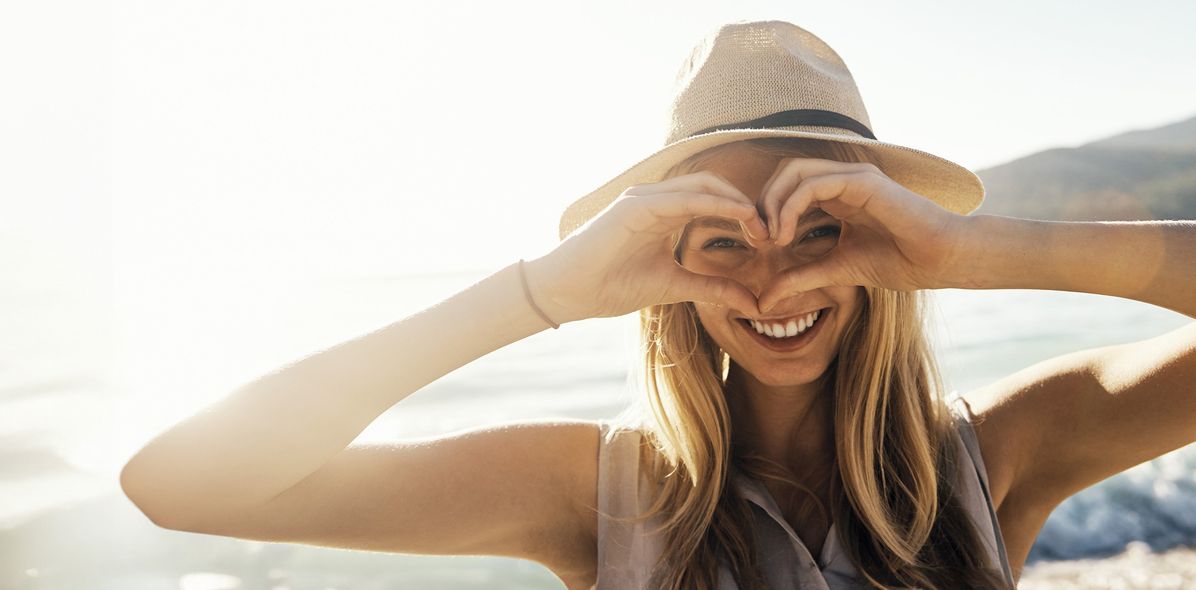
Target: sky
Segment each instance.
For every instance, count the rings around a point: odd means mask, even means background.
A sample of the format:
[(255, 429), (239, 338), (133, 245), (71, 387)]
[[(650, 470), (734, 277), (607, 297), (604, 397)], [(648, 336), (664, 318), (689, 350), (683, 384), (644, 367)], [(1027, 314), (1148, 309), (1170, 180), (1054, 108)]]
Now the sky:
[(26, 292), (106, 285), (118, 292), (160, 284), (265, 281), (296, 277), (373, 277), (463, 269), (498, 269), (515, 260), (543, 255), (556, 245), (557, 218), (566, 205), (661, 146), (672, 79), (693, 43), (725, 21), (787, 19), (829, 42), (851, 68), (879, 139), (928, 151), (977, 170), (1048, 148), (1072, 146), (1117, 133), (1161, 125), (1196, 115), (1196, 38), (1189, 33), (1196, 11), (1191, 3), (1064, 2), (651, 2), (315, 2), (309, 1), (91, 2), (53, 0), (0, 7), (0, 162), (0, 284)]

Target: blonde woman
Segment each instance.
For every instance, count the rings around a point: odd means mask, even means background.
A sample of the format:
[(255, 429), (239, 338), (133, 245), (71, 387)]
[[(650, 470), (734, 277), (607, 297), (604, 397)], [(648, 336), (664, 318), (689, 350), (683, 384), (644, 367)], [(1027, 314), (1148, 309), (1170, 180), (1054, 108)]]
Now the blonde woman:
[[(1099, 480), (1196, 440), (1196, 324), (1140, 342), (1076, 352), (1038, 364), (948, 402), (922, 325), (922, 291), (939, 288), (1030, 288), (1078, 291), (1133, 298), (1196, 317), (1196, 229), (1191, 222), (1057, 223), (971, 214), (984, 192), (973, 173), (936, 155), (876, 140), (854, 82), (838, 55), (814, 35), (787, 22), (731, 22), (701, 41), (679, 73), (666, 146), (570, 206), (561, 218), (561, 245), (539, 258), (510, 265), (427, 310), (263, 376), (156, 438), (129, 461), (121, 476), (125, 492), (155, 523), (168, 528), (243, 538), (406, 553), (500, 555), (534, 560), (551, 569), (570, 588), (1012, 588), (1045, 517), (1064, 499)], [(512, 424), (400, 445), (349, 445), (377, 416), (421, 387), (480, 356), (552, 326), (639, 311), (644, 355), (642, 402), (613, 420)]]

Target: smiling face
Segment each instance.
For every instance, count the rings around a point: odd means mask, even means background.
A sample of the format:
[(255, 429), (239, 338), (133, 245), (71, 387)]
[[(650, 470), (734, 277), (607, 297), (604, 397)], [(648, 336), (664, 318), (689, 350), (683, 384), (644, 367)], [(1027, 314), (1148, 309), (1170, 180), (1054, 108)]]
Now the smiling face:
[[(763, 317), (749, 317), (738, 310), (698, 302), (694, 303), (701, 324), (719, 346), (759, 384), (774, 387), (805, 385), (821, 377), (834, 359), (849, 319), (856, 313), (864, 298), (862, 286), (822, 288), (795, 294), (779, 302)], [(797, 237), (787, 246), (778, 246), (770, 242), (757, 248), (750, 246), (736, 222), (719, 218), (698, 218), (685, 227), (678, 247), (678, 258), (683, 267), (694, 273), (730, 278), (742, 284), (758, 296), (778, 273), (822, 257), (835, 246), (842, 223), (819, 209), (810, 209), (798, 221)], [(762, 188), (775, 171), (782, 157), (758, 152), (741, 143), (731, 144), (702, 160), (688, 172), (708, 170), (720, 175), (759, 204)]]

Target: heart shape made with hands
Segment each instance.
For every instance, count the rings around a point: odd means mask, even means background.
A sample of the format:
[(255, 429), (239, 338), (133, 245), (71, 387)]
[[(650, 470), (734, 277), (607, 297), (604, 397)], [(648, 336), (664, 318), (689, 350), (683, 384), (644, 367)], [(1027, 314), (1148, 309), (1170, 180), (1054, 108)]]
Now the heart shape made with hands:
[[(802, 218), (813, 209), (820, 209), (839, 223), (839, 236), (833, 247), (813, 259), (790, 267), (773, 276), (755, 298), (759, 313), (767, 313), (782, 301), (806, 291), (835, 286), (867, 286), (906, 291), (943, 286), (943, 279), (961, 257), (966, 224), (971, 218), (948, 210), (928, 198), (911, 191), (890, 178), (873, 164), (812, 158), (786, 158), (781, 160), (763, 189), (759, 206), (769, 231), (768, 242), (777, 247), (789, 246), (799, 239), (798, 230), (810, 223)], [(754, 248), (761, 245), (757, 240), (748, 239)]]

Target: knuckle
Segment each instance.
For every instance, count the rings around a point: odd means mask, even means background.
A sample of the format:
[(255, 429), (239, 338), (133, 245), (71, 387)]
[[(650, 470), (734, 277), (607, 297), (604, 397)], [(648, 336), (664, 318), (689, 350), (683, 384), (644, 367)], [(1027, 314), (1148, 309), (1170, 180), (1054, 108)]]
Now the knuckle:
[(861, 170), (867, 173), (879, 175), (883, 175), (883, 171), (875, 163), (869, 162), (863, 162), (859, 164)]
[(730, 184), (728, 180), (722, 175), (710, 170), (704, 170), (700, 173), (705, 181), (713, 183), (717, 185), (720, 184)]
[(729, 182), (726, 178), (713, 171), (707, 170), (703, 170), (697, 173), (700, 182), (700, 186), (717, 194), (723, 194), (719, 191), (723, 191), (725, 186), (731, 186)]
[(635, 208), (635, 204), (628, 198), (620, 197), (615, 200), (609, 207), (610, 212), (617, 215), (626, 215), (631, 209)]
[(633, 196), (641, 194), (644, 189), (644, 185), (640, 184), (636, 184), (628, 187), (622, 192), (620, 196)]

